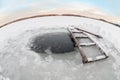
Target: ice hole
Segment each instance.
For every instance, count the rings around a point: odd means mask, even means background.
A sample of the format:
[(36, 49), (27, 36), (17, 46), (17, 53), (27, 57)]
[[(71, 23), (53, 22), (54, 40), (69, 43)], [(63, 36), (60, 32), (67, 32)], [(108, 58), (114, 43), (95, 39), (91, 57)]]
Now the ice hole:
[(46, 53), (47, 51), (51, 51), (53, 53), (65, 53), (74, 51), (74, 44), (69, 34), (70, 33), (60, 32), (55, 32), (51, 33), (48, 33), (44, 34), (41, 36), (36, 36), (33, 40), (31, 44), (33, 45), (30, 46), (31, 50), (32, 50), (38, 53)]

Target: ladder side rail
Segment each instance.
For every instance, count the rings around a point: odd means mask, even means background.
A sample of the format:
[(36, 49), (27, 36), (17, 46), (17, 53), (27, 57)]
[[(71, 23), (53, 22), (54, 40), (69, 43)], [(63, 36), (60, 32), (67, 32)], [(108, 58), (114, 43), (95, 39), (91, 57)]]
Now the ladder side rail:
[(71, 36), (75, 42), (77, 47), (78, 47), (78, 49), (82, 57), (82, 59), (83, 63), (87, 63), (88, 61), (86, 56), (82, 48), (79, 44), (78, 41), (68, 27), (68, 31), (70, 32)]

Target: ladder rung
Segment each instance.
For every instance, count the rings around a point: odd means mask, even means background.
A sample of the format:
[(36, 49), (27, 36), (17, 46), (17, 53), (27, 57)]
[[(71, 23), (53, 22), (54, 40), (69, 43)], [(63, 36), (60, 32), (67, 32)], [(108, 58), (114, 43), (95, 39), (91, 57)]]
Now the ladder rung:
[(97, 56), (94, 58), (87, 58), (88, 62), (85, 63), (87, 63), (97, 61), (102, 60), (107, 58), (109, 58), (104, 55), (100, 55), (102, 56)]
[(73, 29), (68, 29), (73, 33), (82, 33), (84, 32), (79, 30)]
[(104, 55), (99, 56), (95, 57), (95, 60), (98, 60), (106, 58), (106, 56)]
[(86, 36), (74, 36), (77, 38), (89, 38)]
[(87, 38), (89, 37), (83, 34), (75, 34), (73, 35), (77, 38)]
[(80, 46), (93, 46), (97, 44), (94, 43), (80, 43)]
[(84, 33), (81, 31), (70, 31), (73, 33)]

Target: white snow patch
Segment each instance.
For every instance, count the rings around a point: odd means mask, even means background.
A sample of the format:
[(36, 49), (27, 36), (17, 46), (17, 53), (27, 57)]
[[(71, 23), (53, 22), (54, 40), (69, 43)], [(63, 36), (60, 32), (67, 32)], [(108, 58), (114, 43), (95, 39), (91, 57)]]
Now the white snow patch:
[(1, 75), (0, 76), (0, 80), (11, 80), (8, 78), (6, 78)]

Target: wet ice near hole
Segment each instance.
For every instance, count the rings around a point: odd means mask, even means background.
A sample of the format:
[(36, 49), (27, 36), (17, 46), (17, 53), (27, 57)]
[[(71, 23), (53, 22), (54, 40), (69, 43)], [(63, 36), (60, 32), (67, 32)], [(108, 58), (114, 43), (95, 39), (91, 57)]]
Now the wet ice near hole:
[[(63, 16), (65, 17), (59, 16), (53, 17), (36, 18), (17, 22), (15, 23), (4, 27), (0, 29), (0, 36), (2, 36), (0, 39), (0, 79), (3, 80), (53, 80), (119, 80), (120, 78), (120, 71), (119, 73), (120, 68), (119, 63), (120, 63), (119, 59), (119, 55), (117, 51), (116, 52), (110, 44), (105, 43), (109, 49), (108, 52), (111, 52), (110, 57), (106, 60), (98, 62), (86, 64), (82, 64), (81, 59), (81, 57), (77, 50), (68, 53), (62, 54), (53, 54), (48, 52), (48, 54), (38, 54), (31, 50), (30, 50), (29, 46), (31, 41), (34, 37), (38, 35), (42, 35), (45, 33), (54, 31), (61, 32), (66, 32), (66, 27), (68, 27), (71, 25), (83, 26), (80, 28), (86, 29), (95, 33), (98, 33), (104, 37), (104, 39), (107, 39), (107, 42), (110, 39), (108, 35), (110, 34), (114, 38), (113, 34), (118, 33), (116, 32), (112, 34), (112, 30), (113, 31), (119, 31), (119, 29), (113, 28), (114, 26), (103, 22), (85, 18), (71, 17)], [(114, 43), (114, 40), (111, 40), (110, 43)], [(117, 49), (119, 45), (115, 45)], [(106, 27), (101, 27), (101, 25), (103, 25)], [(96, 31), (92, 29), (96, 28)], [(109, 31), (105, 31), (108, 30), (109, 29)]]

